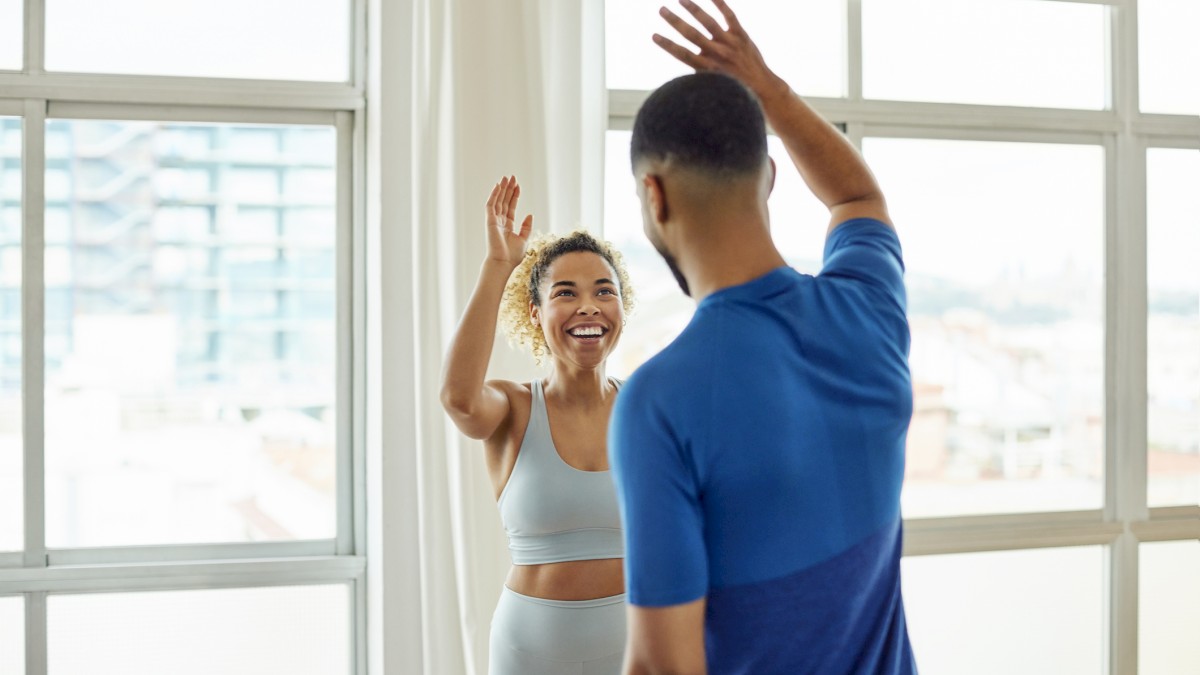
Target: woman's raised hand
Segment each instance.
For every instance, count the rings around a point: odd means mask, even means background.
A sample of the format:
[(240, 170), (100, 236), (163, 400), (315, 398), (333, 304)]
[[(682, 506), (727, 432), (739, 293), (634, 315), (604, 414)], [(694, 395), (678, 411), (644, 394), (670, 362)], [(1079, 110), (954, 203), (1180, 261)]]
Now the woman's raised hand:
[(653, 35), (654, 42), (665, 51), (697, 72), (714, 71), (732, 76), (760, 96), (772, 88), (786, 85), (770, 71), (757, 47), (724, 0), (711, 0), (724, 18), (728, 28), (724, 27), (692, 0), (678, 0), (682, 5), (710, 35), (705, 34), (665, 7), (660, 8), (659, 14), (685, 39), (700, 49), (698, 54), (657, 33)]
[(514, 175), (502, 179), (493, 189), (486, 205), (487, 253), (487, 260), (506, 263), (514, 268), (523, 260), (532, 226), (533, 218), (532, 214), (526, 216), (518, 231), (515, 227), (515, 219), (516, 209), (520, 194), (520, 187)]

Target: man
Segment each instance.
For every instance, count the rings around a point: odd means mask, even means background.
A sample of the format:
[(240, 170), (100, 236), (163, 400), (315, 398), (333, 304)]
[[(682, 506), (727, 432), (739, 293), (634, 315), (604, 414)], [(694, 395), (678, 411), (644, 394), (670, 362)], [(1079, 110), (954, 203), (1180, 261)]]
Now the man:
[[(680, 0), (708, 35), (663, 8), (662, 17), (699, 50), (696, 54), (657, 34), (653, 38), (665, 50), (698, 72), (663, 85), (646, 100), (634, 124), (631, 155), (647, 236), (697, 303), (696, 314), (678, 339), (635, 372), (618, 398), (610, 429), (610, 453), (626, 530), (630, 616), (626, 673), (915, 673), (900, 590), (901, 522), (899, 508), (905, 441), (912, 405), (901, 250), (880, 189), (856, 149), (773, 74), (724, 0), (714, 0), (728, 28), (687, 0)], [(776, 168), (767, 156), (763, 113), (783, 141), (798, 171), (831, 214), (822, 273), (813, 278), (787, 267), (769, 235), (767, 202)]]

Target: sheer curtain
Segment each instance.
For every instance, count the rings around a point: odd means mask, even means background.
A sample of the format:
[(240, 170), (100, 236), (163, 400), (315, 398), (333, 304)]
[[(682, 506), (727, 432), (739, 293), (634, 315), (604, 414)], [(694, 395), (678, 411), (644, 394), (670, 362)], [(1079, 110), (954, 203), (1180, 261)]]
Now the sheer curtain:
[[(378, 312), (367, 351), (384, 365), (368, 395), (368, 418), (368, 461), (370, 504), (371, 565), (386, 567), (370, 575), (372, 612), (371, 640), (417, 645), (411, 630), (419, 631), (421, 673), (485, 675), (490, 620), (510, 562), (480, 444), (462, 437), (445, 417), (437, 398), (445, 348), (475, 282), (484, 253), (483, 206), (491, 187), (502, 175), (515, 174), (522, 182), (521, 214), (533, 212), (536, 231), (566, 231), (582, 225), (598, 232), (601, 218), (603, 149), (606, 110), (603, 74), (603, 5), (601, 1), (523, 0), (414, 0), (398, 25), (412, 24), (409, 45), (378, 45), (373, 68), (403, 68), (411, 58), (411, 78), (372, 75), (369, 99), (382, 93), (384, 100), (370, 102), (369, 155), (368, 218), (378, 240), (368, 236), (367, 266), (377, 265), (378, 298), (368, 300), (368, 322)], [(506, 346), (498, 339), (489, 376), (526, 381), (540, 374), (529, 357)], [(376, 41), (409, 39), (387, 25), (370, 33)], [(372, 668), (399, 662), (374, 656), (381, 649), (400, 650), (400, 646), (374, 645)], [(411, 121), (408, 141), (386, 142), (397, 136), (402, 119)], [(417, 575), (418, 585), (402, 577), (397, 566)], [(385, 1), (372, 6), (379, 12), (395, 11)], [(408, 363), (400, 351), (406, 345), (413, 357)], [(402, 662), (416, 664), (418, 658), (408, 653)], [(408, 109), (402, 100), (404, 91), (411, 91)], [(393, 405), (411, 405), (412, 410), (395, 411)], [(391, 493), (416, 490), (406, 498)], [(395, 609), (397, 602), (416, 606)]]

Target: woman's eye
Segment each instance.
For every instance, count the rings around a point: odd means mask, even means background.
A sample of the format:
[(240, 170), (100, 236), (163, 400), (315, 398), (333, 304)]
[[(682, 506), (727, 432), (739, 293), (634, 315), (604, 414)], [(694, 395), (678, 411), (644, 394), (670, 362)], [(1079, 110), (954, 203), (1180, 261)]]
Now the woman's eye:
[(571, 291), (567, 290), (562, 290), (555, 294), (555, 297), (569, 296), (573, 296), (575, 294)]
[(599, 294), (604, 294), (615, 295), (615, 291), (613, 289), (605, 288), (604, 288), (599, 290)]

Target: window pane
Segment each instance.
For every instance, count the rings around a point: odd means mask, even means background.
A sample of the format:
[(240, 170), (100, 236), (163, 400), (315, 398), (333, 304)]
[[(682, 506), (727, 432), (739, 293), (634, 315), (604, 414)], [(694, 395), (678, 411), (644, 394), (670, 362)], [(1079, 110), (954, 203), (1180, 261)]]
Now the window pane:
[(0, 117), (0, 550), (20, 550), (23, 546), (22, 340), (22, 249), (22, 139), (21, 119)]
[(1149, 112), (1200, 115), (1200, 44), (1194, 38), (1200, 31), (1200, 4), (1193, 0), (1139, 0), (1137, 5), (1139, 30), (1139, 87), (1142, 111)]
[(902, 559), (902, 584), (909, 633), (922, 675), (1010, 675), (1014, 673), (1071, 673), (1100, 675), (1104, 648), (1104, 549), (1097, 547), (1071, 548), (910, 557)]
[(0, 597), (0, 675), (25, 675), (24, 655), (24, 603), (22, 597)]
[(1169, 675), (1200, 672), (1200, 641), (1196, 640), (1200, 618), (1200, 542), (1193, 541), (1142, 544), (1140, 548), (1139, 573), (1140, 579), (1139, 604), (1139, 675)]
[(620, 343), (608, 361), (609, 372), (617, 377), (626, 378), (642, 363), (672, 341), (688, 323), (694, 310), (694, 303), (681, 292), (670, 270), (645, 237), (640, 205), (629, 162), (630, 131), (608, 131), (606, 151), (604, 238), (613, 243), (623, 255), (636, 297), (636, 308), (629, 318)]
[[(336, 135), (332, 128), (51, 120), (47, 134), (59, 138), (63, 152), (48, 159), (47, 173), (62, 172), (62, 189), (47, 207), (61, 209), (67, 243), (46, 249), (46, 335), (47, 539), (55, 547), (329, 538), (335, 535), (335, 191), (330, 180), (299, 195), (284, 192), (292, 172), (334, 171), (335, 153), (298, 160), (284, 150), (284, 139), (297, 134)], [(285, 225), (296, 211), (314, 222), (303, 240), (287, 235)], [(239, 145), (239, 140), (274, 134), (277, 143)], [(298, 312), (293, 308), (315, 297), (321, 301)], [(252, 190), (240, 178), (253, 170)], [(288, 264), (303, 255), (305, 265)]]
[(0, 70), (21, 70), (23, 66), (23, 0), (0, 0)]
[(912, 342), (910, 358), (916, 407), (909, 435), (903, 508), (906, 517), (1100, 508), (1102, 498), (1103, 436), (1103, 320), (1104, 152), (1093, 146), (866, 138), (865, 155), (879, 179), (904, 248)]
[(1200, 504), (1200, 270), (1188, 254), (1200, 249), (1200, 197), (1194, 187), (1200, 184), (1200, 150), (1150, 149), (1147, 156), (1148, 278), (1148, 388), (1149, 474), (1148, 497), (1150, 506)]
[(348, 81), (351, 7), (348, 0), (310, 0), (301, 7), (288, 0), (105, 0), (46, 0), (46, 64), (51, 71), (324, 81)]
[(863, 0), (863, 22), (864, 96), (873, 99), (1095, 109), (1104, 108), (1106, 88), (1106, 8), (1099, 6), (1038, 0)]
[[(694, 303), (681, 292), (669, 269), (644, 236), (640, 208), (628, 159), (631, 133), (627, 131), (609, 131), (607, 135), (604, 236), (622, 252), (636, 293), (637, 306), (627, 325), (620, 344), (609, 360), (609, 368), (615, 376), (626, 377), (642, 363), (672, 341), (692, 317)], [(778, 166), (776, 182), (769, 204), (773, 232), (777, 245), (790, 264), (801, 272), (812, 273), (818, 272), (829, 218), (827, 209), (808, 191), (778, 138), (771, 135), (768, 139), (768, 149)]]
[(297, 675), (334, 675), (351, 672), (350, 598), (346, 585), (315, 586), (79, 595), (51, 595), (48, 599), (48, 652), (50, 673), (87, 673), (91, 675), (211, 675), (256, 675), (262, 673), (287, 673)]
[[(838, 97), (845, 95), (845, 0), (826, 0), (821, 2), (783, 3), (772, 0), (740, 0), (734, 7), (740, 21), (761, 49), (768, 65), (799, 92), (811, 96)], [(606, 75), (608, 88), (650, 90), (677, 76), (692, 72), (654, 44), (650, 37), (656, 32), (676, 40), (676, 32), (657, 14), (662, 3), (648, 3), (641, 0), (606, 0)], [(721, 15), (707, 0), (698, 0), (699, 4), (717, 18)], [(689, 20), (693, 17), (675, 3), (664, 4)]]

